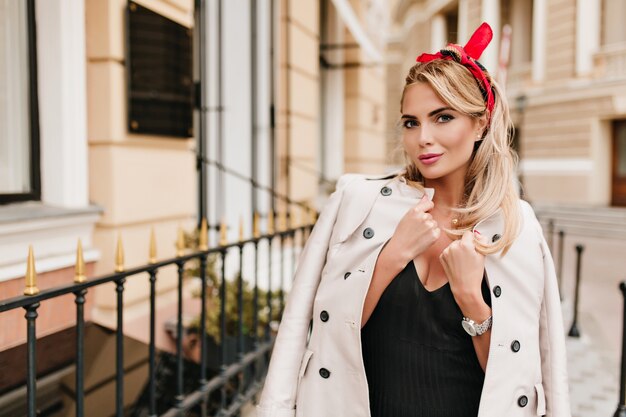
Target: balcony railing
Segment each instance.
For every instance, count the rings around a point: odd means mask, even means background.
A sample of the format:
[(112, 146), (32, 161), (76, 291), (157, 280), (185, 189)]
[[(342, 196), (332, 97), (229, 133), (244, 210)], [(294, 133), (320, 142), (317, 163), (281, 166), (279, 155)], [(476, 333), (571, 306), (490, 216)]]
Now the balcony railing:
[[(254, 216), (254, 230), (252, 239), (244, 240), (240, 229), (240, 240), (234, 244), (225, 242), (225, 226), (223, 225), (219, 246), (209, 248), (206, 221), (202, 222), (199, 232), (198, 249), (186, 254), (182, 230), (179, 234), (176, 257), (163, 260), (156, 259), (156, 245), (152, 234), (150, 245), (149, 263), (139, 267), (125, 269), (121, 239), (117, 248), (115, 273), (87, 279), (80, 243), (78, 247), (74, 283), (41, 291), (37, 288), (34, 255), (29, 251), (24, 295), (0, 301), (0, 313), (22, 308), (26, 311), (24, 324), (27, 328), (26, 359), (27, 417), (37, 416), (36, 329), (40, 304), (50, 299), (70, 294), (74, 295), (76, 307), (75, 410), (76, 417), (85, 417), (85, 391), (84, 387), (85, 367), (85, 295), (91, 289), (113, 283), (117, 294), (117, 307), (115, 393), (115, 417), (124, 417), (124, 290), (127, 281), (148, 278), (150, 287), (150, 317), (148, 401), (149, 416), (181, 416), (191, 409), (203, 416), (211, 415), (228, 416), (237, 415), (241, 408), (259, 391), (266, 372), (269, 354), (273, 343), (273, 333), (270, 323), (272, 317), (281, 317), (284, 304), (286, 253), (291, 254), (291, 276), (294, 271), (297, 251), (301, 250), (312, 228), (314, 217), (305, 225), (287, 228), (285, 216), (281, 216), (279, 230), (274, 232), (274, 214), (268, 214), (267, 234), (259, 233), (258, 216)], [(178, 278), (177, 283), (178, 306), (176, 323), (175, 384), (175, 401), (163, 410), (157, 410), (156, 374), (155, 315), (157, 311), (156, 283), (160, 269), (176, 265)], [(183, 380), (183, 284), (186, 266), (191, 262), (197, 262), (201, 281), (201, 311), (199, 327), (200, 341), (199, 369), (193, 390), (185, 392)], [(207, 349), (207, 261), (210, 257), (219, 260), (219, 320), (220, 324), (219, 371), (211, 378), (207, 377), (208, 354)], [(233, 355), (225, 342), (227, 335), (227, 290), (226, 270), (227, 256), (239, 254), (239, 272), (236, 279), (236, 305), (237, 315), (235, 360), (229, 360)], [(252, 248), (254, 254), (252, 279), (253, 289), (253, 324), (244, 331), (244, 280), (243, 276), (244, 248)], [(264, 278), (268, 286), (265, 299), (267, 323), (259, 329), (260, 305), (259, 278)], [(277, 249), (281, 255), (278, 264), (281, 288), (272, 291), (272, 255)], [(267, 254), (267, 277), (259, 277), (260, 253)], [(208, 408), (210, 398), (218, 403), (217, 410)], [(269, 247), (269, 251), (259, 251), (259, 244)], [(271, 310), (276, 306), (279, 310), (277, 314)]]
[(624, 43), (611, 44), (602, 46), (601, 50), (594, 56), (595, 72), (596, 78), (600, 78), (608, 80), (617, 79), (622, 79), (626, 78), (626, 42)]

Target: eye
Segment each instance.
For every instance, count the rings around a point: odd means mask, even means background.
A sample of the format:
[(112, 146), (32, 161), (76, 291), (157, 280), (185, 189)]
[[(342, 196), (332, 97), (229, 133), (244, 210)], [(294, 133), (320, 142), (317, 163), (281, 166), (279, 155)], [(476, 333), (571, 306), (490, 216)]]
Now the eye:
[(454, 119), (455, 118), (451, 115), (447, 114), (442, 114), (437, 117), (437, 122), (445, 123), (450, 121)]
[(412, 119), (406, 119), (402, 122), (402, 126), (405, 128), (409, 129), (418, 126), (418, 122), (416, 120)]

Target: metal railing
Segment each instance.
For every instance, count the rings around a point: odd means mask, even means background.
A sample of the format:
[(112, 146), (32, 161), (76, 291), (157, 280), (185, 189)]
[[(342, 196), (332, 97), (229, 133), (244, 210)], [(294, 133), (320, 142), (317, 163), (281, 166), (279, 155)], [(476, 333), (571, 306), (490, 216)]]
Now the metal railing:
[[(273, 333), (269, 323), (275, 315), (271, 308), (277, 293), (279, 304), (278, 318), (283, 314), (284, 302), (286, 248), (291, 250), (291, 276), (295, 271), (296, 249), (301, 250), (311, 230), (315, 215), (304, 225), (288, 228), (285, 216), (279, 216), (279, 230), (274, 230), (274, 214), (269, 213), (266, 234), (259, 233), (258, 215), (254, 215), (253, 238), (243, 239), (241, 225), (239, 242), (226, 243), (226, 227), (222, 223), (220, 244), (209, 249), (207, 227), (204, 219), (199, 232), (198, 249), (186, 254), (183, 231), (179, 230), (176, 257), (157, 261), (155, 236), (151, 234), (149, 264), (129, 269), (125, 268), (121, 237), (117, 243), (115, 273), (87, 279), (80, 240), (78, 244), (74, 283), (41, 291), (37, 288), (34, 256), (31, 248), (28, 256), (25, 295), (0, 301), (0, 313), (22, 308), (26, 311), (27, 341), (26, 385), (27, 389), (27, 416), (33, 417), (37, 415), (36, 393), (37, 387), (36, 362), (36, 327), (40, 303), (68, 294), (74, 294), (76, 307), (76, 371), (75, 408), (77, 417), (84, 417), (85, 329), (85, 296), (90, 289), (114, 282), (117, 295), (117, 307), (115, 394), (115, 417), (124, 417), (124, 291), (127, 280), (148, 276), (150, 288), (148, 407), (150, 416), (182, 416), (187, 411), (199, 407), (201, 416), (208, 416), (208, 397), (215, 392), (219, 398), (219, 407), (213, 414), (222, 417), (236, 415), (244, 404), (248, 402), (260, 388), (266, 371), (267, 359), (273, 343)], [(155, 315), (157, 311), (156, 283), (160, 269), (173, 265), (177, 268), (177, 288), (178, 304), (176, 326), (176, 379), (175, 400), (168, 409), (158, 414), (155, 382), (156, 360), (155, 330)], [(185, 392), (183, 385), (183, 283), (185, 276), (185, 266), (191, 261), (198, 262), (201, 282), (200, 349), (199, 371), (192, 392)], [(207, 259), (215, 256), (220, 262), (219, 284), (220, 318), (219, 372), (211, 378), (207, 378)], [(239, 252), (239, 272), (237, 279), (237, 301), (236, 360), (229, 362), (226, 340), (227, 334), (226, 260), (231, 252)], [(245, 246), (254, 249), (253, 288), (253, 331), (244, 331), (243, 256)], [(260, 243), (267, 244), (269, 251), (266, 301), (267, 323), (259, 333), (260, 302), (259, 283), (259, 247)], [(280, 254), (278, 265), (281, 288), (272, 292), (272, 254), (277, 248)], [(227, 393), (228, 384), (236, 386), (234, 392)], [(251, 348), (247, 349), (245, 341), (252, 338)]]

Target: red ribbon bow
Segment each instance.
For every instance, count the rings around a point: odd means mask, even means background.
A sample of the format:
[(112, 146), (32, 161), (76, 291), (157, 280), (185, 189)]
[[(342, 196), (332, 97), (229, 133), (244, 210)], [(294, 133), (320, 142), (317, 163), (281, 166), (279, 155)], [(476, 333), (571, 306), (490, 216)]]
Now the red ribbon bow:
[(486, 108), (491, 113), (495, 105), (495, 101), (490, 83), (484, 73), (483, 68), (477, 61), (494, 36), (491, 27), (484, 21), (473, 34), (464, 48), (456, 44), (449, 43), (444, 49), (435, 54), (430, 54), (424, 53), (417, 57), (416, 61), (424, 63), (439, 59), (454, 60), (467, 68), (481, 85), (486, 97)]

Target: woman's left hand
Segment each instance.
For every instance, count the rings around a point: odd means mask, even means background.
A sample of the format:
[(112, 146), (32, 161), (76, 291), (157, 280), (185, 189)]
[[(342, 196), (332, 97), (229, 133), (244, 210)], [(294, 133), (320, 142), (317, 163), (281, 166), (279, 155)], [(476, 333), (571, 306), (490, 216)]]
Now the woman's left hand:
[[(451, 289), (456, 300), (460, 307), (464, 304), (470, 304), (482, 299), (481, 285), (483, 277), (485, 261), (485, 256), (476, 251), (472, 232), (468, 231), (463, 234), (461, 239), (453, 241), (441, 254), (439, 258), (450, 284)], [(481, 239), (480, 235), (476, 236)]]

